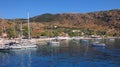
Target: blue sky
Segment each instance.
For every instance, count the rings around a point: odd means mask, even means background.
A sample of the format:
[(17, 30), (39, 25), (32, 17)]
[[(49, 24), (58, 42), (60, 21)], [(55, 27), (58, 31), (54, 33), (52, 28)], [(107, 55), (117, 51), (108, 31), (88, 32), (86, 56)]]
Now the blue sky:
[(10, 18), (8, 19), (13, 18), (27, 18), (27, 13), (29, 10), (30, 16), (30, 17), (37, 16), (35, 15), (40, 15), (46, 13), (50, 13), (54, 14), (59, 13), (83, 13), (90, 12), (101, 11), (115, 9), (120, 9), (120, 0), (0, 0), (0, 18)]

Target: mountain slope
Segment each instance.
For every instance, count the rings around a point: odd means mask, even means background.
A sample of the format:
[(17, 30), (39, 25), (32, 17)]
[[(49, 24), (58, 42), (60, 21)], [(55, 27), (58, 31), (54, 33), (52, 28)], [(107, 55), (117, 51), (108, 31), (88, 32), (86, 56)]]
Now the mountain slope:
[(31, 21), (40, 22), (54, 22), (54, 24), (56, 24), (60, 26), (70, 27), (74, 27), (81, 28), (79, 27), (91, 28), (96, 29), (94, 28), (99, 29), (103, 29), (101, 28), (105, 29), (107, 28), (111, 29), (120, 30), (120, 11), (119, 9), (115, 9), (115, 10), (104, 11), (96, 12), (87, 13), (83, 14), (77, 13), (72, 13), (56, 14), (45, 14), (38, 16), (34, 16), (36, 17), (31, 18)]
[[(70, 32), (75, 29), (80, 30), (83, 32), (88, 33), (89, 31), (89, 34), (93, 34), (94, 32), (94, 34), (98, 33), (99, 34), (103, 34), (107, 33), (107, 35), (114, 36), (120, 36), (120, 9), (113, 9), (115, 10), (101, 11), (97, 12), (83, 13), (85, 14), (77, 13), (71, 13), (55, 14), (51, 14), (47, 13), (42, 15), (40, 15), (33, 17), (30, 18), (31, 26), (32, 32), (33, 30), (32, 34), (37, 34), (38, 36), (38, 32), (40, 35), (42, 30), (42, 32), (49, 30), (50, 32), (51, 28), (49, 27), (57, 25), (55, 26), (59, 27), (56, 30), (56, 32)], [(14, 23), (12, 22), (16, 22), (16, 26), (18, 29), (19, 32), (20, 25), (22, 21), (23, 27), (27, 32), (27, 19), (7, 19), (3, 22), (5, 22), (5, 26), (9, 31), (9, 29), (13, 30), (15, 28), (13, 27)], [(2, 27), (0, 27), (0, 32), (2, 32)], [(0, 19), (0, 23), (2, 24), (2, 19)], [(37, 32), (37, 33), (34, 32), (38, 31)]]

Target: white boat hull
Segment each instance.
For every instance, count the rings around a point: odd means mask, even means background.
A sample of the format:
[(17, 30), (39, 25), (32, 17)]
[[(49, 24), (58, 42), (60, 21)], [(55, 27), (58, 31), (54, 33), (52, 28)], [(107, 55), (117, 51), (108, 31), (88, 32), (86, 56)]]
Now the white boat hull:
[(54, 46), (60, 46), (60, 43), (58, 42), (48, 42), (47, 45)]
[(38, 46), (36, 45), (21, 45), (22, 48), (36, 48)]
[(104, 47), (107, 46), (103, 43), (92, 43), (91, 46), (94, 47)]
[(23, 48), (19, 45), (14, 45), (9, 47), (12, 49), (19, 49)]

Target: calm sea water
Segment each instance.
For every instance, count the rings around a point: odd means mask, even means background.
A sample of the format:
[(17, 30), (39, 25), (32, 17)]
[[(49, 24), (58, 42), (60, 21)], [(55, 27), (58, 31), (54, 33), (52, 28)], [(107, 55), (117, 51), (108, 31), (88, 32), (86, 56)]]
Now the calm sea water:
[[(37, 48), (25, 49), (14, 50), (6, 51), (0, 51), (0, 67), (120, 67), (120, 39), (104, 39), (98, 40), (100, 39), (95, 39), (93, 40), (87, 40), (83, 41), (77, 40), (72, 40), (60, 41), (61, 44), (60, 47), (48, 46), (44, 45)], [(98, 41), (106, 44), (106, 47), (91, 47), (89, 44), (94, 41)]]

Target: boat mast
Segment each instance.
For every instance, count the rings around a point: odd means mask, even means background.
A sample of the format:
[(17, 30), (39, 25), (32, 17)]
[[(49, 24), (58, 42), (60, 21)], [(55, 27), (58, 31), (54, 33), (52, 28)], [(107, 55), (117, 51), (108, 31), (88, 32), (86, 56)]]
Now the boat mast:
[[(2, 26), (1, 24), (2, 28), (2, 35), (1, 36), (3, 36), (4, 28), (3, 23), (3, 19), (2, 21)], [(2, 38), (3, 38), (4, 37), (2, 37)]]
[(13, 23), (14, 27), (14, 38), (16, 38), (16, 32), (15, 25), (16, 27), (15, 22), (15, 18)]
[(30, 39), (30, 30), (29, 19), (29, 11), (28, 13), (28, 39)]
[(20, 28), (20, 37), (22, 40), (23, 35), (22, 28), (22, 23), (21, 21)]
[(6, 34), (4, 22), (4, 18), (2, 21), (2, 37), (3, 41), (2, 45), (4, 45), (5, 41), (4, 36)]
[(2, 33), (6, 33), (5, 29), (4, 20), (3, 18), (2, 25)]

